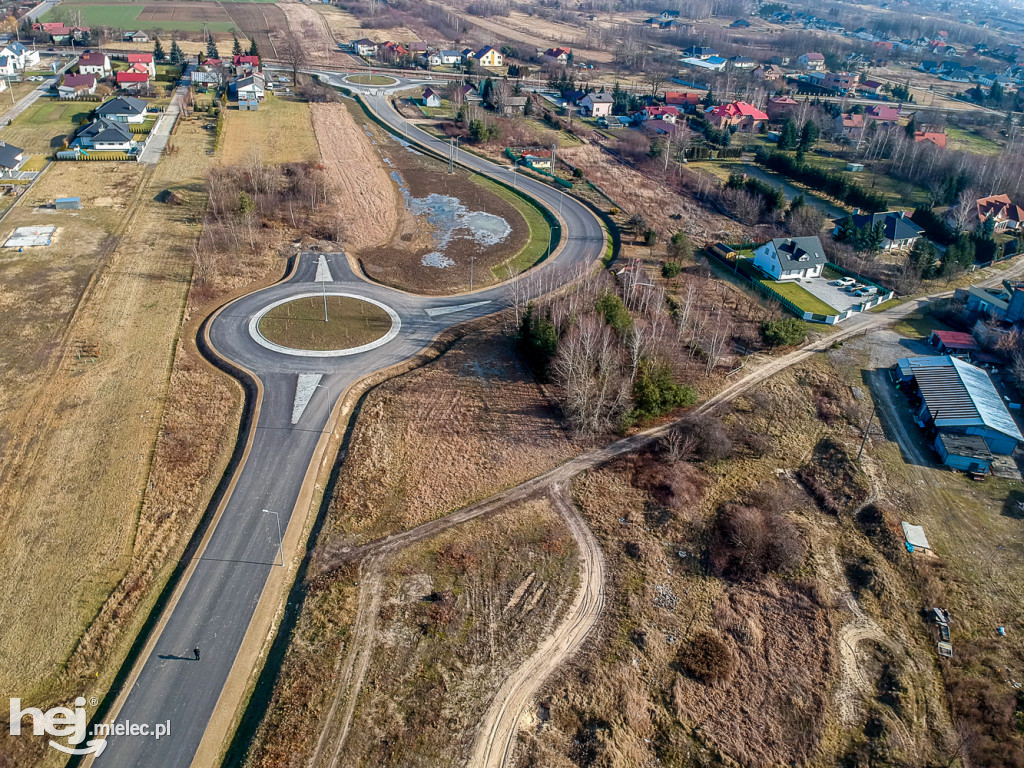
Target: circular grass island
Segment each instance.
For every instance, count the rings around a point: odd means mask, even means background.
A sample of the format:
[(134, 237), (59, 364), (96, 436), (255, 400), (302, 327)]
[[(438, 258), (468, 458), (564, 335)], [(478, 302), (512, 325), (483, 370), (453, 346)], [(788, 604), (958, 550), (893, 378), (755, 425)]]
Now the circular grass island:
[(396, 78), (388, 76), (372, 74), (359, 74), (357, 75), (351, 75), (344, 78), (349, 83), (362, 85), (379, 86), (392, 85), (398, 82)]
[(259, 319), (258, 329), (261, 336), (271, 343), (290, 349), (320, 351), (354, 349), (381, 339), (392, 329), (393, 321), (388, 312), (380, 306), (357, 298), (326, 295), (327, 318), (325, 322), (325, 304), (323, 296), (306, 296), (274, 306)]

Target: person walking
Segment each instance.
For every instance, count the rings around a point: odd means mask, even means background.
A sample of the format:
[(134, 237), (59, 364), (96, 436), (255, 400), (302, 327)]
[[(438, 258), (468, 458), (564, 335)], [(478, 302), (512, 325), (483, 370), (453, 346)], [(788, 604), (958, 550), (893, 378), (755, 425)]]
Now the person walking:
[(198, 646), (197, 646), (193, 649), (194, 659), (195, 660), (200, 660), (200, 650)]

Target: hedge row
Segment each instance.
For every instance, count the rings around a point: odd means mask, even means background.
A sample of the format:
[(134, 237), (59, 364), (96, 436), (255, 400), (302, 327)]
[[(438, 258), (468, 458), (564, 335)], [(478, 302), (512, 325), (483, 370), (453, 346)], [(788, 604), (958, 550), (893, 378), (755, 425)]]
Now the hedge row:
[(757, 151), (755, 157), (756, 162), (774, 171), (803, 183), (832, 197), (867, 212), (879, 212), (887, 209), (887, 202), (884, 196), (870, 192), (850, 181), (842, 173), (825, 170), (797, 160), (794, 156), (761, 147)]

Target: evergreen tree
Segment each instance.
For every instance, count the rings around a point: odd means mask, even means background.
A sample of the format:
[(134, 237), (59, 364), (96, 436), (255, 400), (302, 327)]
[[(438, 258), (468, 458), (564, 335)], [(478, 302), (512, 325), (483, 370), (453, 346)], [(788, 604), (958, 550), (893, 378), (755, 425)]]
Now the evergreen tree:
[(206, 51), (207, 58), (214, 59), (219, 59), (220, 57), (217, 46), (211, 33), (208, 37)]
[(714, 92), (711, 86), (709, 85), (708, 89), (702, 101), (702, 102), (705, 107), (709, 107), (714, 106), (715, 102)]
[(907, 137), (913, 139), (914, 136), (917, 130), (916, 115), (912, 115), (910, 119), (905, 127), (905, 133)]
[(242, 55), (243, 51), (242, 47), (236, 35), (233, 36), (233, 40), (232, 55), (237, 56)]
[(799, 132), (795, 121), (790, 117), (786, 122), (780, 135), (778, 144), (780, 149), (791, 150), (797, 147), (799, 140)]
[(181, 65), (184, 60), (184, 55), (176, 39), (172, 38), (172, 42), (169, 55), (170, 64)]
[(252, 39), (247, 53), (251, 56), (259, 56), (259, 51), (255, 39)]
[(812, 119), (805, 122), (801, 132), (798, 147), (801, 151), (805, 152), (811, 149), (820, 135), (820, 131), (816, 123)]
[(924, 236), (915, 241), (914, 245), (909, 255), (909, 261), (917, 270), (923, 279), (931, 279), (935, 277), (937, 272), (936, 254), (936, 250), (933, 244)]
[(856, 229), (853, 220), (851, 216), (847, 216), (840, 224), (836, 233), (833, 238), (840, 242), (852, 242), (856, 235)]
[(154, 44), (153, 57), (155, 62), (160, 63), (166, 60), (166, 55), (162, 46), (161, 42), (158, 37), (154, 37)]

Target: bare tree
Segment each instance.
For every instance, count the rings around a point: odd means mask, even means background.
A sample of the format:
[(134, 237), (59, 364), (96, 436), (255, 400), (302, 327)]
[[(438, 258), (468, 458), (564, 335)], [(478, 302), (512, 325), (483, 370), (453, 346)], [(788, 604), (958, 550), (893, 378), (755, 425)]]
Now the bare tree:
[(978, 209), (977, 204), (978, 196), (976, 191), (968, 187), (962, 191), (955, 204), (950, 208), (949, 217), (951, 223), (955, 228), (958, 233), (964, 231), (973, 220), (977, 221)]

